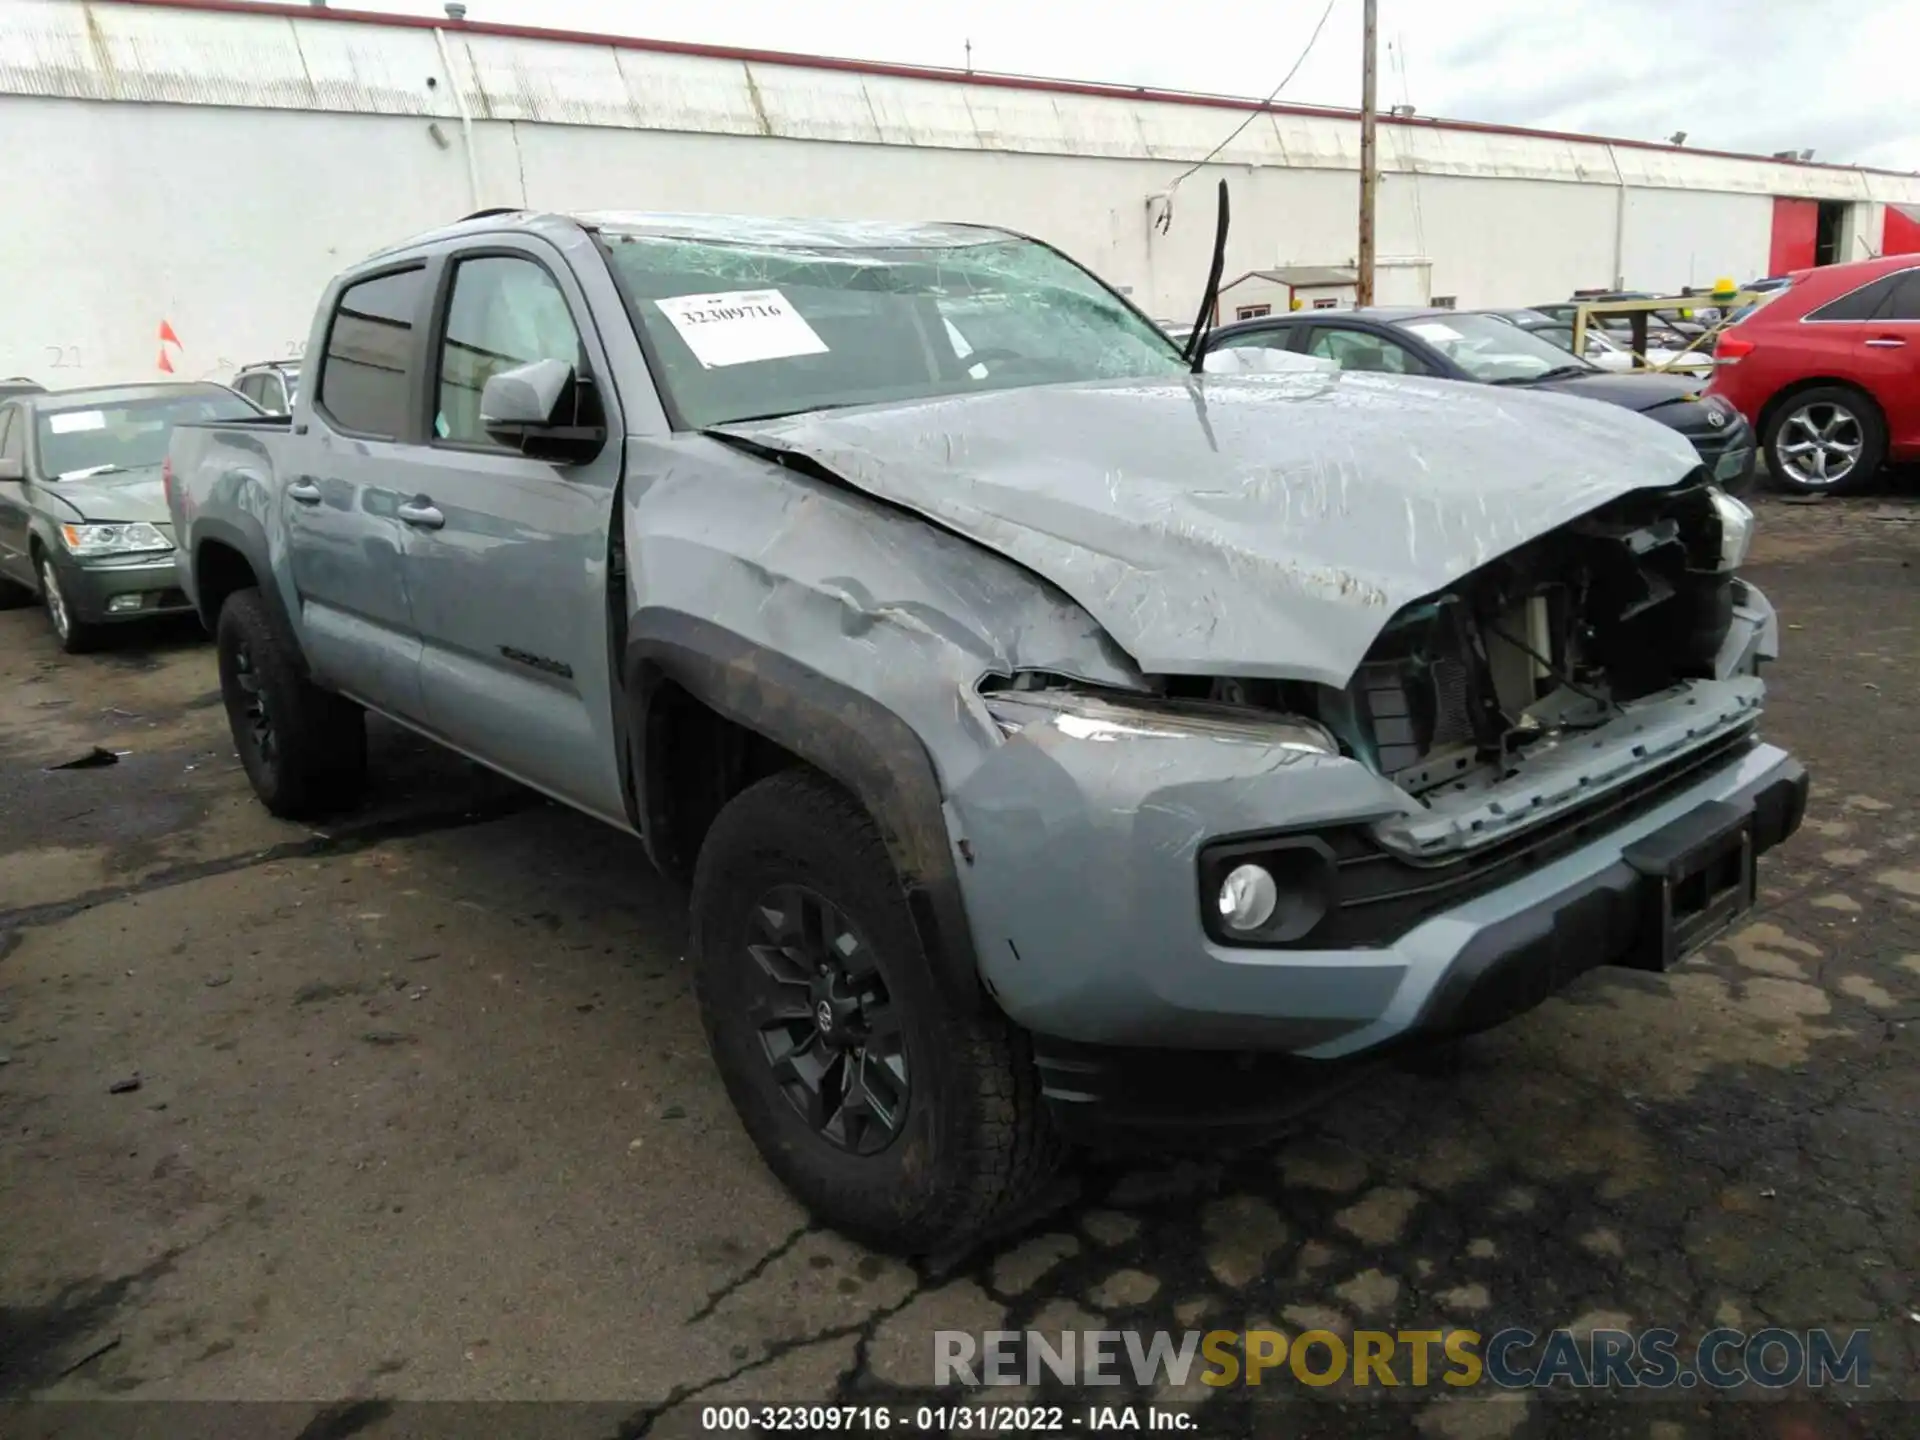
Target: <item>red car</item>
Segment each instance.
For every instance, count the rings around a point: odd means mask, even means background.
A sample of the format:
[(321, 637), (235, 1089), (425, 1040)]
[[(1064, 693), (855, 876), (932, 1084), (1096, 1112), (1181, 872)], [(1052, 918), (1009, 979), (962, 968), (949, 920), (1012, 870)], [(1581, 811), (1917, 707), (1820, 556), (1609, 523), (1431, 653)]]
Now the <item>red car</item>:
[(1801, 493), (1845, 493), (1867, 485), (1885, 460), (1920, 460), (1920, 255), (1896, 255), (1793, 272), (1788, 287), (1722, 333), (1715, 350), (1718, 363), (1708, 389), (1738, 407), (1759, 433), (1769, 470), (1778, 486)]

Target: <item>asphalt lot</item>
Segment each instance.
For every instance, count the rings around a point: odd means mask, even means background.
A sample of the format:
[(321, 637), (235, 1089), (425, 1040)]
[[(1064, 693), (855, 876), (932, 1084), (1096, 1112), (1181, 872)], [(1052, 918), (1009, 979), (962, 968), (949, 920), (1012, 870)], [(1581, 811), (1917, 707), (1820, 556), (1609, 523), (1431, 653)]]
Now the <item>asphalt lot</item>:
[[(323, 833), (271, 820), (253, 801), (227, 740), (209, 646), (192, 626), (135, 638), (95, 658), (60, 658), (37, 609), (0, 618), (0, 1398), (607, 1400), (624, 1434), (665, 1433), (714, 1400), (855, 1399), (927, 1383), (934, 1328), (1436, 1327), (1453, 1324), (1871, 1327), (1876, 1380), (1920, 1401), (1920, 778), (1909, 740), (1920, 705), (1920, 505), (1879, 497), (1814, 505), (1764, 504), (1757, 579), (1788, 622), (1767, 728), (1815, 773), (1809, 824), (1764, 870), (1762, 908), (1744, 929), (1667, 976), (1603, 971), (1524, 1019), (1419, 1068), (1395, 1068), (1312, 1109), (1298, 1136), (1235, 1153), (1088, 1162), (1053, 1216), (998, 1248), (936, 1266), (879, 1259), (810, 1224), (751, 1153), (706, 1058), (682, 955), (684, 909), (631, 841), (382, 726), (375, 733), (373, 806)], [(1916, 1433), (1917, 1406), (1804, 1400), (1741, 1407), (1427, 1395), (1404, 1404), (1294, 1408), (1286, 1434), (1879, 1436)], [(1268, 1416), (1241, 1392), (1205, 1401), (1219, 1434), (1262, 1429)], [(49, 770), (96, 747), (123, 754), (109, 767)]]

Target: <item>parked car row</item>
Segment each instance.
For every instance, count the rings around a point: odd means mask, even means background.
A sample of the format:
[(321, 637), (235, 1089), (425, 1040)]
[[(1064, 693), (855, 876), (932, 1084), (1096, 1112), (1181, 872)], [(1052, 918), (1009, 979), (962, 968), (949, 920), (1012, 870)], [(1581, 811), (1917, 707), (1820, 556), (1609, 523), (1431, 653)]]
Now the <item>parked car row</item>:
[(1657, 372), (1610, 373), (1544, 337), (1538, 328), (1514, 321), (1515, 312), (1374, 307), (1352, 310), (1295, 312), (1222, 326), (1209, 334), (1208, 345), (1214, 349), (1269, 348), (1322, 357), (1347, 370), (1445, 379), (1582, 396), (1636, 411), (1686, 436), (1717, 482), (1736, 494), (1746, 488), (1754, 472), (1756, 450), (1751, 427), (1731, 403), (1701, 394), (1697, 378)]
[(1023, 1216), (1071, 1140), (1121, 1127), (1231, 1121), (1265, 1105), (1247, 1055), (1333, 1063), (1499, 1024), (1600, 964), (1667, 968), (1753, 905), (1755, 860), (1800, 825), (1808, 777), (1755, 733), (1781, 626), (1764, 595), (1741, 576), (1754, 516), (1725, 491), (1752, 463), (1746, 421), (1675, 376), (1607, 374), (1498, 316), (1437, 311), (1309, 312), (1176, 343), (1103, 281), (1043, 243), (981, 226), (486, 212), (348, 268), (322, 295), (288, 414), (208, 413), (174, 425), (163, 475), (181, 586), (212, 633), (233, 740), (257, 796), (273, 813), (306, 818), (350, 805), (368, 779), (364, 715), (378, 712), (633, 835), (691, 891), (689, 957), (714, 1064), (763, 1159), (817, 1218), (890, 1250), (944, 1249)]

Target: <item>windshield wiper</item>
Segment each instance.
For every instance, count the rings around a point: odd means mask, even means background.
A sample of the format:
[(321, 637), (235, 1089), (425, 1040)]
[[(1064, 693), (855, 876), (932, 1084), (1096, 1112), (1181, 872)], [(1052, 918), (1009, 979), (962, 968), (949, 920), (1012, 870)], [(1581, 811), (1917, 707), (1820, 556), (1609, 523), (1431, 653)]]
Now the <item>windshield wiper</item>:
[(1208, 279), (1203, 292), (1200, 309), (1184, 350), (1184, 357), (1191, 373), (1198, 374), (1203, 372), (1206, 344), (1213, 326), (1213, 315), (1218, 303), (1230, 220), (1227, 182), (1223, 178), (1219, 183), (1216, 233)]
[(1575, 364), (1551, 367), (1544, 372), (1527, 376), (1512, 376), (1491, 380), (1486, 383), (1498, 386), (1530, 384), (1545, 380), (1592, 373), (1597, 367)]

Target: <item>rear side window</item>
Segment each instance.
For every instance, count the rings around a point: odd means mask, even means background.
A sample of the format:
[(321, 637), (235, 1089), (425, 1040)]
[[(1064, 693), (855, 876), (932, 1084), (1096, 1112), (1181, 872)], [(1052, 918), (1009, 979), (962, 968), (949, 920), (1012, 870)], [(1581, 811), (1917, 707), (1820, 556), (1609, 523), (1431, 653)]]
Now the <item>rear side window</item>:
[(416, 267), (359, 281), (342, 292), (330, 324), (316, 395), (320, 407), (342, 429), (379, 438), (396, 438), (404, 433), (413, 359), (412, 333), (423, 295), (424, 268)]
[(1899, 278), (1900, 284), (1895, 288), (1886, 304), (1873, 318), (1898, 321), (1920, 321), (1920, 269), (1903, 272)]
[(1875, 318), (1881, 308), (1910, 272), (1899, 272), (1873, 281), (1835, 299), (1811, 312), (1806, 318), (1811, 321), (1865, 321)]

